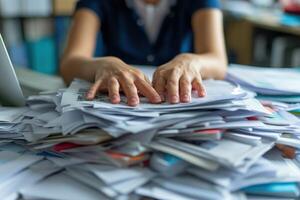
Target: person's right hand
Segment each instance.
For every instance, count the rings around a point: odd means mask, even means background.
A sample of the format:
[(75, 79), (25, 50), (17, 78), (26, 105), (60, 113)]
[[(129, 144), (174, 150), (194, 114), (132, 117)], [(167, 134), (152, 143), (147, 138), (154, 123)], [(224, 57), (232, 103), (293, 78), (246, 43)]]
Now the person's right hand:
[(161, 99), (158, 93), (155, 91), (150, 82), (147, 78), (140, 70), (130, 66), (125, 63), (119, 59), (114, 57), (106, 57), (93, 61), (92, 65), (95, 67), (95, 82), (90, 88), (87, 94), (86, 99), (90, 100), (94, 99), (97, 92), (102, 91), (108, 91), (109, 97), (111, 102), (115, 104), (120, 103), (120, 89), (124, 92), (127, 98), (127, 103), (131, 106), (135, 106), (139, 104), (139, 98), (138, 93), (140, 93), (148, 99), (152, 103), (160, 103)]

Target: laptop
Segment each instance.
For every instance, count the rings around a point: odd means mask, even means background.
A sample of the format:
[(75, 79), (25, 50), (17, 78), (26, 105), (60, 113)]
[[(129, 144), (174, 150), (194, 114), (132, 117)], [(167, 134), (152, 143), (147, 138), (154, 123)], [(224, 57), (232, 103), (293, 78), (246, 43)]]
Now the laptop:
[(9, 56), (2, 37), (0, 33), (0, 105), (7, 106), (24, 106), (25, 104), (25, 98), (22, 91), (18, 80), (14, 69)]

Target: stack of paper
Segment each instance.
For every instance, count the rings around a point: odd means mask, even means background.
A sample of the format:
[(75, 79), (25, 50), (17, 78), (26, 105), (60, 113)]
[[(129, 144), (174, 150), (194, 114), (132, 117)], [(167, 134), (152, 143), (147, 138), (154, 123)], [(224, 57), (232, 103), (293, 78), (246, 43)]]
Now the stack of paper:
[[(262, 116), (270, 113), (254, 98), (252, 94), (240, 89), (238, 86), (222, 81), (213, 81), (211, 80), (204, 82), (207, 89), (207, 97), (201, 98), (193, 98), (192, 102), (187, 104), (153, 104), (147, 103), (145, 99), (141, 99), (141, 105), (135, 108), (127, 106), (124, 100), (121, 104), (117, 105), (110, 104), (105, 96), (100, 96), (94, 101), (85, 101), (85, 93), (91, 84), (76, 79), (68, 89), (62, 90), (57, 93), (44, 94), (30, 97), (27, 102), (28, 108), (17, 109), (15, 115), (17, 119), (11, 119), (5, 123), (15, 126), (7, 127), (6, 131), (22, 134), (29, 141), (36, 141), (50, 136), (57, 137), (62, 135), (72, 137), (81, 130), (98, 127), (102, 130), (102, 135), (109, 135), (112, 137), (118, 137), (129, 134), (137, 134), (148, 132), (154, 132), (163, 135), (170, 135), (180, 133), (193, 134), (189, 137), (194, 137), (193, 133), (209, 129), (233, 129), (237, 127), (251, 128), (264, 126), (266, 125), (257, 120), (248, 121), (247, 117), (256, 116)], [(29, 109), (25, 113), (23, 109)], [(207, 137), (213, 134), (206, 134)]]
[(262, 196), (296, 198), (300, 196), (300, 170), (295, 161), (283, 158), (280, 152), (273, 147), (277, 144), (290, 146), (300, 149), (300, 119), (287, 111), (286, 104), (262, 104), (254, 98), (255, 94), (229, 82), (209, 80), (204, 81), (208, 96), (201, 98), (193, 96), (191, 104), (150, 104), (142, 97), (140, 106), (132, 107), (126, 106), (126, 98), (122, 96), (122, 103), (118, 105), (110, 104), (105, 95), (100, 95), (93, 101), (87, 101), (84, 96), (91, 84), (81, 80), (75, 80), (69, 88), (28, 98), (26, 108), (0, 108), (0, 196), (4, 199), (17, 199), (21, 196), (25, 199), (140, 199), (147, 197), (158, 199), (235, 199), (258, 198)]
[(227, 76), (227, 80), (233, 81), (250, 90), (258, 93), (260, 98), (267, 100), (287, 102), (288, 103), (300, 103), (300, 71), (299, 69), (281, 68), (282, 69), (266, 68), (249, 66), (245, 66), (233, 64), (229, 67), (229, 71)]

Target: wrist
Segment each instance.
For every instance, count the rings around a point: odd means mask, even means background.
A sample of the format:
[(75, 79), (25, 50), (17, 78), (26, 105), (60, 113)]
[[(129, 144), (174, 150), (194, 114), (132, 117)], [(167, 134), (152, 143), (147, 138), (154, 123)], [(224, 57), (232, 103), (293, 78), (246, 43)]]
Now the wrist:
[(92, 66), (95, 66), (97, 68), (103, 68), (117, 64), (121, 63), (122, 62), (119, 58), (111, 56), (106, 56), (108, 57), (102, 57), (93, 59), (94, 65)]
[(179, 59), (184, 62), (190, 66), (198, 68), (200, 70), (202, 70), (203, 66), (202, 60), (201, 56), (196, 54), (190, 53), (183, 53), (176, 56), (176, 59)]

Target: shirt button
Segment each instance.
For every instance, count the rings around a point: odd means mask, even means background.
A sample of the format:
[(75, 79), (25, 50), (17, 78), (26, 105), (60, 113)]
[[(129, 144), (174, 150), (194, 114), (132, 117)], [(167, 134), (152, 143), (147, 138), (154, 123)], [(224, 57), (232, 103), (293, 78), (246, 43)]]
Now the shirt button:
[(142, 20), (140, 19), (138, 20), (137, 21), (137, 25), (139, 26), (143, 26), (144, 24)]
[(149, 62), (153, 62), (155, 60), (155, 56), (151, 54), (147, 56), (147, 61)]

